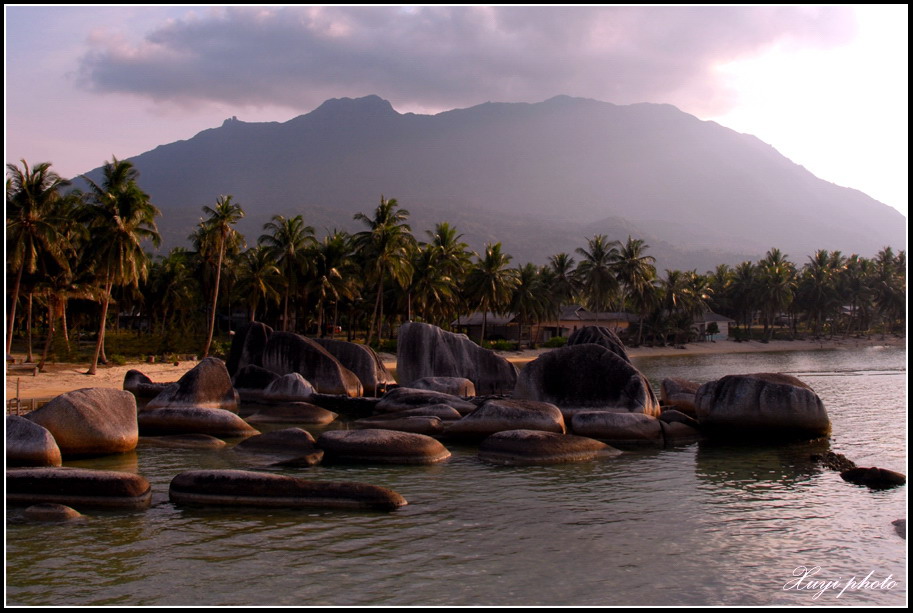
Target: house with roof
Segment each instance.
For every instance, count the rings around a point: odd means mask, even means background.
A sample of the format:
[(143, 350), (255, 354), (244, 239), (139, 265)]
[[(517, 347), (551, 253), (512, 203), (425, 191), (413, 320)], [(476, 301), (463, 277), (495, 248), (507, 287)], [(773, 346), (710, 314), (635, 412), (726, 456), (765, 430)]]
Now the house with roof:
[(718, 314), (711, 311), (707, 311), (694, 317), (692, 328), (696, 333), (698, 340), (707, 341), (727, 340), (729, 337), (729, 327), (735, 320)]
[[(569, 305), (561, 308), (557, 319), (541, 321), (531, 325), (531, 331), (528, 322), (523, 322), (523, 340), (527, 339), (531, 336), (538, 343), (544, 342), (554, 337), (567, 337), (575, 331), (586, 326), (605, 326), (618, 334), (640, 320), (637, 315), (621, 312), (592, 312), (579, 305)], [(520, 322), (516, 313), (498, 314), (488, 312), (486, 320), (485, 335), (487, 340), (506, 340), (517, 341), (520, 334)], [(474, 312), (467, 316), (461, 318), (451, 323), (453, 328), (468, 335), (472, 340), (480, 337), (483, 320), (483, 312)]]

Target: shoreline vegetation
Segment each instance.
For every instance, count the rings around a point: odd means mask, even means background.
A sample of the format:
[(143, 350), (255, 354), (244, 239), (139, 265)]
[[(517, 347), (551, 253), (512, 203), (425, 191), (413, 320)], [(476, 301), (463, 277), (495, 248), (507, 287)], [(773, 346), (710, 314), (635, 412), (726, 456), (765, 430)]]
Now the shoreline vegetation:
[[(6, 370), (6, 400), (33, 400), (48, 399), (66, 392), (89, 387), (100, 387), (122, 389), (125, 374), (132, 369), (139, 370), (156, 382), (174, 382), (196, 365), (197, 361), (186, 360), (176, 363), (149, 363), (142, 361), (134, 361), (121, 365), (99, 366), (96, 376), (86, 376), (84, 363), (51, 363), (46, 365), (45, 371), (34, 375), (20, 372), (8, 366)], [(871, 335), (863, 338), (840, 338), (816, 340), (735, 341), (714, 341), (690, 343), (677, 346), (644, 347), (626, 348), (631, 359), (654, 357), (769, 352), (828, 350), (854, 350), (871, 347), (906, 347), (906, 338), (892, 335)], [(521, 368), (526, 364), (550, 349), (496, 352)], [(388, 369), (396, 369), (396, 355), (381, 353), (381, 357)], [(11, 355), (20, 363), (24, 355), (15, 353)]]

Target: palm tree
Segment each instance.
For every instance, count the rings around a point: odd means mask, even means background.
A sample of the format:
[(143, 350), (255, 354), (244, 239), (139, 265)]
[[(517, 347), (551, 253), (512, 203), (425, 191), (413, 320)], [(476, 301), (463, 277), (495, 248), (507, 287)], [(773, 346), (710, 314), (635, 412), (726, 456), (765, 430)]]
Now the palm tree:
[(765, 314), (765, 330), (768, 340), (772, 338), (774, 318), (785, 309), (789, 307), (794, 297), (795, 285), (795, 267), (779, 249), (773, 248), (767, 252), (766, 256), (758, 264), (759, 273), (758, 280), (758, 297), (762, 310)]
[(530, 344), (532, 344), (532, 323), (540, 320), (550, 311), (548, 293), (543, 285), (543, 279), (538, 268), (533, 263), (528, 263), (516, 270), (515, 277), (516, 283), (510, 299), (509, 307), (510, 311), (517, 314), (519, 328), (518, 341), (518, 351), (523, 341), (523, 325), (530, 325)]
[(278, 303), (280, 296), (280, 290), (285, 284), (280, 270), (275, 264), (272, 256), (264, 246), (257, 246), (249, 249), (242, 254), (241, 267), (239, 278), (240, 291), (246, 297), (249, 310), (249, 321), (255, 321), (257, 308), (261, 300), (265, 302), (274, 301)]
[(160, 213), (136, 182), (139, 173), (131, 162), (114, 158), (103, 166), (103, 180), (100, 186), (87, 177), (81, 176), (89, 185), (87, 216), (90, 235), (90, 244), (86, 251), (90, 257), (100, 284), (102, 305), (98, 337), (92, 363), (87, 374), (96, 374), (99, 357), (103, 352), (107, 313), (114, 286), (136, 285), (147, 276), (148, 257), (140, 245), (145, 240), (151, 240), (154, 245), (159, 245), (161, 240), (154, 220)]
[(628, 302), (637, 309), (640, 320), (637, 341), (638, 346), (641, 341), (643, 329), (643, 320), (649, 308), (648, 297), (653, 295), (649, 288), (656, 278), (655, 257), (645, 254), (646, 249), (650, 247), (641, 239), (634, 239), (629, 235), (627, 242), (619, 247), (613, 258), (613, 267), (615, 271), (616, 277), (624, 290)]
[(378, 328), (377, 333), (380, 340), (383, 320), (383, 296), (385, 280), (388, 276), (401, 287), (405, 287), (409, 284), (413, 271), (410, 257), (415, 241), (409, 225), (404, 222), (409, 217), (409, 211), (399, 208), (396, 199), (387, 200), (382, 195), (380, 204), (376, 207), (373, 218), (361, 213), (354, 214), (354, 219), (367, 225), (368, 229), (358, 233), (354, 236), (356, 250), (362, 260), (367, 281), (377, 287), (375, 303), (365, 343), (370, 344), (375, 323)]
[[(345, 232), (335, 231), (319, 242), (313, 252), (313, 271), (309, 278), (308, 291), (317, 297), (318, 325), (318, 333), (321, 337), (325, 336), (325, 305), (328, 301), (336, 306), (341, 299), (354, 299), (358, 291), (349, 270), (352, 265), (352, 247), (350, 237)], [(335, 316), (332, 328), (335, 330)]]
[(285, 289), (283, 305), (282, 331), (289, 331), (289, 303), (290, 295), (296, 292), (303, 273), (307, 267), (309, 250), (315, 245), (314, 228), (305, 224), (302, 214), (288, 219), (281, 215), (274, 215), (271, 221), (262, 226), (265, 233), (259, 237), (258, 244), (265, 246), (279, 268), (285, 280)]
[(239, 235), (233, 227), (244, 215), (244, 211), (239, 204), (232, 202), (232, 195), (218, 197), (214, 208), (203, 205), (203, 211), (208, 217), (201, 222), (210, 231), (215, 243), (217, 258), (215, 268), (216, 272), (208, 326), (208, 337), (202, 352), (202, 358), (208, 357), (214, 333), (216, 312), (221, 276), (221, 271), (226, 245), (230, 238)]
[[(419, 247), (414, 254), (412, 282), (409, 289), (410, 304), (413, 299), (416, 306), (416, 312), (426, 321), (437, 324), (450, 312), (457, 294), (457, 286), (454, 279), (448, 273), (448, 267), (441, 257), (439, 249), (431, 245), (426, 244)], [(410, 305), (410, 320), (412, 319)]]
[(13, 164), (7, 164), (8, 175), (6, 187), (6, 199), (7, 203), (6, 220), (7, 263), (17, 272), (12, 291), (6, 343), (6, 354), (10, 353), (17, 304), (24, 272), (35, 273), (42, 254), (46, 254), (63, 267), (68, 267), (60, 242), (61, 236), (59, 225), (61, 211), (57, 205), (62, 201), (60, 190), (70, 183), (51, 170), (51, 162), (41, 163), (30, 169), (26, 161), (21, 159), (22, 169)]
[(459, 290), (472, 264), (471, 260), (472, 255), (467, 244), (461, 240), (463, 234), (458, 234), (457, 229), (446, 222), (436, 224), (434, 231), (425, 231), (431, 239), (428, 246), (431, 250), (428, 265), (437, 268), (437, 275), (442, 279), (450, 279), (442, 282), (449, 287), (441, 290), (444, 294), (442, 302), (437, 302), (432, 305), (437, 314), (439, 323), (449, 322), (459, 315), (460, 308), (459, 303), (461, 296)]
[(617, 296), (620, 286), (615, 274), (614, 263), (617, 258), (616, 241), (609, 242), (605, 235), (597, 235), (588, 240), (587, 249), (579, 248), (575, 251), (583, 258), (577, 267), (576, 272), (588, 299), (589, 306), (595, 310), (598, 323), (599, 315)]
[(751, 340), (751, 325), (756, 304), (758, 268), (750, 261), (742, 261), (734, 270), (729, 295), (737, 320), (741, 317), (747, 334), (747, 339)]
[(469, 272), (466, 282), (466, 292), (470, 300), (477, 304), (483, 315), (480, 343), (484, 341), (487, 322), (487, 316), (489, 312), (500, 313), (508, 306), (513, 291), (517, 284), (517, 270), (508, 268), (511, 257), (501, 252), (501, 243), (486, 245), (484, 255), (479, 257), (475, 265)]

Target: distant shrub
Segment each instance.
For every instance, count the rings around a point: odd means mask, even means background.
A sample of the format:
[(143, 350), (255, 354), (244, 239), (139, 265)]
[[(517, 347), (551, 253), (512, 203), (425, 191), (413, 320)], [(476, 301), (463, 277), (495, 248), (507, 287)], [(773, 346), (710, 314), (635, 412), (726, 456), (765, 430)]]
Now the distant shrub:
[(385, 353), (396, 354), (397, 348), (397, 339), (384, 339), (386, 340), (372, 342), (371, 347), (377, 352), (381, 353)]
[(542, 345), (547, 348), (557, 348), (565, 346), (567, 342), (567, 337), (557, 336), (551, 338)]
[(115, 354), (108, 356), (108, 361), (112, 364), (118, 366), (122, 366), (127, 363), (127, 359), (125, 356), (118, 354)]

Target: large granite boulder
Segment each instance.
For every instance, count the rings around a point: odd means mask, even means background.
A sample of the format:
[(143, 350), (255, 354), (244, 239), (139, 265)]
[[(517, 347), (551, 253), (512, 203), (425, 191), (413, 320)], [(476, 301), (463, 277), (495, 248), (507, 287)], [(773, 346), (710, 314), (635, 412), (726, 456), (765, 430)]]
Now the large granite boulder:
[(477, 395), (474, 384), (468, 379), (461, 377), (425, 377), (412, 382), (409, 387), (416, 389), (435, 391), (461, 397), (473, 397)]
[(459, 377), (471, 380), (478, 394), (500, 394), (510, 392), (515, 386), (518, 371), (515, 366), (492, 351), (480, 347), (465, 335), (450, 333), (430, 324), (410, 322), (399, 327), (397, 347), (397, 379), (402, 386), (410, 386), (414, 381), (427, 377)]
[(43, 406), (27, 415), (28, 420), (45, 428), (51, 433), (63, 457), (92, 456), (127, 452), (135, 449), (138, 441), (137, 411), (136, 398), (130, 392), (106, 388), (84, 388), (59, 395)]
[(360, 430), (333, 430), (322, 433), (317, 441), (317, 445), (325, 451), (325, 461), (330, 462), (361, 462), (387, 464), (433, 464), (448, 459), (451, 454), (440, 442), (426, 435), (381, 429), (364, 429)]
[(323, 347), (331, 354), (347, 369), (354, 373), (362, 383), (364, 395), (374, 396), (384, 393), (389, 385), (397, 383), (374, 350), (366, 345), (339, 340), (322, 338), (314, 338), (313, 341)]
[(50, 468), (14, 468), (6, 471), (6, 502), (12, 504), (24, 504), (53, 503), (76, 507), (141, 509), (148, 508), (151, 503), (151, 486), (146, 479), (136, 474), (112, 471), (65, 467)]
[(586, 461), (620, 455), (620, 451), (604, 443), (591, 438), (545, 431), (520, 429), (503, 431), (491, 435), (480, 444), (478, 455), (481, 460), (498, 465), (546, 465)]
[(438, 405), (446, 405), (456, 410), (462, 415), (473, 412), (477, 408), (475, 404), (456, 396), (429, 390), (421, 390), (405, 387), (397, 387), (385, 394), (377, 404), (375, 410), (379, 413), (386, 413), (397, 412), (417, 408)]
[(145, 436), (181, 434), (205, 434), (217, 437), (244, 437), (260, 433), (236, 414), (227, 410), (198, 407), (175, 406), (140, 412), (137, 418), (140, 432)]
[(6, 418), (6, 460), (7, 466), (60, 466), (62, 462), (61, 452), (52, 434), (45, 428), (21, 416), (9, 414)]
[(262, 354), (262, 366), (280, 375), (299, 373), (321, 393), (354, 397), (363, 395), (363, 386), (357, 376), (345, 367), (327, 350), (312, 340), (297, 334), (286, 332), (274, 332), (267, 342)]
[(830, 430), (830, 422), (822, 401), (810, 387), (794, 376), (777, 373), (758, 373), (743, 375), (731, 375), (703, 384), (695, 394), (696, 416), (703, 430), (709, 434), (739, 435), (749, 437), (817, 438), (828, 434)]
[(564, 419), (558, 407), (548, 403), (525, 400), (490, 399), (486, 401), (475, 411), (448, 426), (446, 432), (448, 436), (471, 438), (484, 438), (497, 432), (508, 430), (538, 430), (562, 434), (566, 432)]
[(314, 404), (302, 402), (291, 402), (283, 404), (260, 406), (256, 412), (246, 417), (246, 421), (251, 424), (270, 423), (290, 423), (308, 425), (325, 425), (331, 423), (338, 417), (337, 413), (325, 409)]
[(566, 346), (585, 344), (596, 344), (605, 347), (626, 361), (630, 363), (630, 359), (626, 351), (624, 344), (614, 331), (604, 326), (586, 326), (575, 331), (568, 337)]
[(230, 375), (234, 376), (244, 367), (250, 365), (262, 366), (262, 353), (270, 336), (273, 332), (272, 328), (260, 322), (254, 321), (237, 330), (233, 336), (226, 367)]
[(639, 445), (660, 446), (664, 445), (663, 428), (660, 420), (654, 417), (639, 413), (623, 413), (600, 411), (576, 413), (571, 419), (571, 429), (575, 434), (601, 440), (613, 445)]
[(612, 351), (602, 346), (590, 343), (579, 345), (567, 346), (544, 353), (527, 365), (520, 374), (513, 395), (513, 399), (525, 399), (551, 403), (559, 407), (566, 418), (578, 412), (597, 410), (640, 413), (657, 417), (660, 413), (660, 405), (647, 379), (635, 367)]
[(660, 396), (660, 405), (672, 407), (692, 417), (696, 416), (695, 396), (701, 384), (683, 379), (677, 378), (666, 378), (661, 381)]
[(153, 398), (163, 391), (172, 382), (160, 383), (153, 382), (147, 375), (136, 369), (131, 369), (125, 375), (123, 385), (123, 389), (132, 393), (138, 398)]
[(408, 503), (401, 495), (389, 489), (368, 484), (352, 482), (318, 482), (276, 474), (236, 470), (195, 470), (182, 473), (173, 478), (169, 488), (169, 498), (174, 503), (225, 506), (242, 506), (308, 508), (335, 508), (391, 511)]
[(249, 364), (239, 369), (232, 378), (232, 383), (242, 401), (257, 401), (262, 399), (265, 389), (272, 383), (281, 377), (275, 373), (260, 366)]
[(193, 368), (187, 372), (176, 382), (167, 386), (161, 393), (149, 401), (143, 411), (167, 407), (195, 407), (227, 410), (238, 413), (239, 397), (233, 386), (224, 362), (217, 358), (210, 357), (202, 360)]
[(270, 402), (307, 402), (315, 392), (314, 386), (304, 378), (300, 373), (295, 372), (280, 376), (266, 387), (263, 391), (263, 400)]

